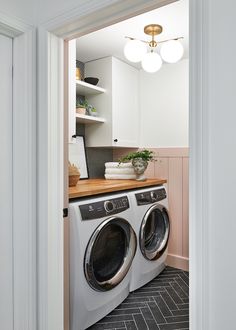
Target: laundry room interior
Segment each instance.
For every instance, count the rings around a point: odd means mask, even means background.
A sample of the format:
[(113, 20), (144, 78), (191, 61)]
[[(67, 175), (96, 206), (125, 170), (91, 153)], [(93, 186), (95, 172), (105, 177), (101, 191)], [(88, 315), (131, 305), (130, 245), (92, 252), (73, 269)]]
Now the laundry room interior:
[[(189, 53), (189, 16), (187, 0), (181, 0), (81, 36), (68, 42), (64, 49), (67, 54), (66, 85), (67, 114), (65, 144), (65, 163), (68, 168), (65, 172), (66, 182), (69, 186), (65, 197), (69, 202), (69, 221), (65, 225), (65, 330), (106, 329), (189, 329), (188, 294), (189, 249)], [(165, 58), (164, 46), (174, 41), (182, 46), (183, 52), (178, 60)], [(147, 151), (144, 176), (139, 176), (133, 159), (142, 155), (143, 150)], [(128, 44), (137, 41), (145, 51), (141, 59), (137, 59), (138, 51), (128, 55)], [(151, 293), (158, 277), (165, 288)], [(150, 58), (146, 63), (144, 57), (158, 54), (158, 69)]]

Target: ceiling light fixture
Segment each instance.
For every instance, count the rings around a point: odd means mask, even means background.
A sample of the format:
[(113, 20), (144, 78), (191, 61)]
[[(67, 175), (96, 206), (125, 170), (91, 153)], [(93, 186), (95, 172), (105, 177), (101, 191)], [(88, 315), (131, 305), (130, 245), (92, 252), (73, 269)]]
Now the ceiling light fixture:
[[(168, 63), (176, 63), (182, 58), (184, 51), (183, 47), (179, 40), (184, 37), (179, 37), (158, 42), (153, 38), (157, 35), (161, 33), (163, 29), (161, 25), (155, 24), (151, 24), (144, 27), (144, 33), (152, 37), (151, 41), (140, 40), (130, 37), (125, 37), (129, 39), (124, 48), (124, 54), (127, 59), (132, 62), (136, 63), (141, 61), (142, 67), (145, 71), (153, 73), (158, 71), (162, 65), (162, 60)], [(157, 46), (162, 43), (163, 43), (160, 50), (160, 55), (154, 51)], [(149, 51), (146, 46), (148, 43)]]

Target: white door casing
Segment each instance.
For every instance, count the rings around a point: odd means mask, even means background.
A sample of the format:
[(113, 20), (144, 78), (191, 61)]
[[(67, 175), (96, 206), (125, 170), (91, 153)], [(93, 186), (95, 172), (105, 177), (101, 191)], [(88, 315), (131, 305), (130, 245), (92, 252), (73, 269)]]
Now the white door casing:
[(64, 165), (63, 152), (64, 134), (63, 123), (64, 119), (63, 88), (63, 75), (64, 71), (63, 64), (63, 40), (48, 32), (43, 27), (38, 30), (40, 55), (38, 65), (38, 102), (37, 133), (38, 177), (37, 192), (38, 198), (37, 203), (38, 230), (37, 234), (38, 238), (38, 318), (38, 329), (43, 330), (63, 329), (63, 206), (64, 188), (63, 184), (64, 174)]
[[(58, 277), (58, 270), (63, 262), (62, 239), (63, 229), (61, 225), (62, 216), (56, 212), (55, 207), (63, 207), (61, 195), (63, 191), (58, 192), (58, 186), (49, 187), (49, 182), (59, 182), (63, 176), (63, 168), (55, 170), (51, 165), (52, 159), (60, 159), (64, 145), (48, 136), (49, 132), (59, 130), (54, 124), (62, 119), (61, 107), (59, 112), (55, 112), (49, 102), (57, 102), (63, 92), (63, 86), (57, 83), (60, 88), (52, 88), (53, 74), (57, 75), (52, 66), (53, 60), (57, 62), (60, 51), (60, 41), (74, 38), (121, 20), (172, 2), (155, 0), (143, 1), (139, 0), (117, 1), (104, 1), (90, 1), (69, 11), (63, 15), (56, 17), (42, 27), (39, 36), (39, 57), (41, 61), (38, 68), (40, 74), (39, 79), (39, 105), (38, 110), (40, 115), (39, 126), (39, 143), (38, 148), (40, 161), (39, 168), (39, 215), (39, 261), (41, 268), (39, 272), (39, 310), (40, 330), (62, 330), (64, 325), (53, 323), (54, 314), (61, 315), (63, 309), (62, 286), (59, 280), (55, 283), (54, 279)], [(203, 81), (207, 82), (207, 60), (204, 59), (203, 44), (208, 42), (208, 34), (199, 33), (199, 27), (203, 26), (207, 4), (202, 0), (193, 0), (190, 4), (191, 11), (190, 24), (190, 96), (190, 217), (190, 288), (190, 322), (192, 330), (209, 329), (206, 315), (208, 310), (207, 301), (207, 291), (202, 289), (208, 285), (208, 270), (206, 266), (208, 259), (204, 244), (207, 236), (207, 223), (208, 203), (201, 203), (206, 196), (208, 165), (207, 146), (202, 146), (202, 136), (207, 140), (208, 135), (207, 126), (203, 126), (203, 120), (207, 120), (207, 112), (204, 112), (206, 105), (203, 101), (205, 95), (202, 91)], [(54, 309), (53, 314), (49, 314), (48, 295), (52, 288), (55, 296), (49, 300), (54, 302)], [(57, 51), (50, 49), (50, 40), (52, 35), (57, 36)], [(203, 239), (199, 239), (199, 233), (205, 232)], [(48, 260), (55, 260), (49, 267)], [(54, 119), (49, 122), (48, 117)], [(48, 194), (51, 194), (49, 203)], [(60, 249), (55, 249), (56, 244)], [(46, 56), (46, 62), (42, 61)], [(58, 136), (63, 133), (58, 132)], [(48, 226), (50, 221), (50, 231)]]
[[(1, 132), (8, 139), (7, 144), (8, 150), (1, 149), (2, 157), (6, 157), (5, 164), (8, 164), (8, 168), (1, 168), (1, 173), (8, 181), (8, 191), (5, 183), (3, 187), (5, 196), (3, 199), (1, 190), (1, 204), (3, 201), (5, 207), (11, 208), (11, 214), (4, 214), (4, 217), (11, 217), (11, 221), (9, 221), (8, 237), (11, 229), (11, 237), (12, 241), (8, 241), (9, 246), (7, 251), (3, 249), (4, 257), (12, 255), (12, 271), (7, 282), (6, 277), (1, 284), (4, 288), (9, 288), (9, 280), (11, 280), (12, 288), (7, 295), (0, 295), (3, 297), (5, 322), (0, 318), (0, 328), (5, 329), (10, 329), (11, 324), (15, 330), (36, 330), (36, 192), (36, 149), (35, 122), (36, 118), (35, 95), (36, 88), (35, 81), (35, 62), (36, 54), (35, 50), (36, 37), (34, 29), (30, 26), (15, 18), (9, 17), (4, 14), (0, 13), (0, 33), (12, 38), (13, 46), (12, 56), (13, 66), (13, 82), (12, 115), (5, 116), (1, 116)], [(10, 298), (10, 295), (12, 300), (12, 315), (5, 310), (8, 303), (6, 297)], [(7, 244), (7, 232), (3, 239), (3, 244)], [(1, 87), (1, 98), (2, 96), (2, 85)], [(3, 108), (1, 108), (1, 115), (2, 115)], [(5, 326), (8, 322), (9, 327)]]
[(0, 276), (0, 312), (1, 328), (12, 330), (13, 328), (13, 245), (12, 247), (13, 241), (12, 232), (13, 228), (12, 207), (13, 203), (12, 198), (12, 118), (12, 39), (4, 36), (0, 34), (0, 80), (1, 102), (1, 108), (0, 133), (1, 131), (0, 146), (1, 153), (0, 160), (0, 208), (1, 212), (0, 221), (0, 263), (1, 267)]
[[(14, 275), (15, 285), (14, 304), (15, 308), (14, 323), (19, 330), (36, 330), (36, 278), (35, 263), (36, 257), (35, 244), (36, 240), (35, 171), (36, 165), (35, 152), (36, 148), (35, 141), (35, 44), (35, 32), (31, 27), (0, 13), (0, 29), (1, 33), (16, 40), (14, 51), (18, 60), (18, 65), (14, 69), (13, 121), (14, 125), (13, 136), (13, 209)], [(209, 43), (207, 27), (208, 10), (207, 5), (209, 1), (194, 0), (190, 1), (190, 93), (191, 97), (190, 104), (190, 219), (190, 287), (191, 291), (190, 306), (191, 330), (209, 330), (207, 317), (208, 309), (208, 300), (206, 288), (209, 280), (207, 245), (206, 244), (208, 234), (207, 219), (208, 210), (206, 197), (207, 193), (207, 167), (208, 163), (207, 145), (203, 147), (202, 140), (207, 141), (208, 127), (206, 105), (206, 98), (207, 90), (202, 88), (207, 86), (207, 54), (203, 52), (203, 47)], [(61, 278), (57, 278), (63, 262), (61, 216), (57, 214), (62, 192), (60, 186), (49, 187), (48, 178), (52, 173), (54, 178), (50, 182), (62, 176), (59, 169), (53, 175), (52, 159), (60, 159), (62, 148), (60, 138), (55, 148), (55, 138), (48, 138), (48, 131), (58, 129), (53, 122), (57, 119), (58, 114), (54, 112), (49, 123), (48, 120), (52, 107), (49, 101), (53, 99), (59, 100), (62, 94), (51, 90), (48, 84), (56, 70), (48, 61), (48, 49), (39, 47), (39, 57), (46, 54), (46, 59), (41, 58), (39, 82), (39, 95), (40, 101), (38, 110), (39, 132), (40, 140), (38, 144), (38, 191), (39, 197), (38, 212), (39, 245), (38, 272), (39, 284), (38, 291), (41, 295), (39, 299), (39, 330), (61, 330), (63, 326), (49, 328), (56, 313), (60, 313), (63, 302)], [(173, 1), (158, 0), (138, 1), (131, 0), (123, 1), (113, 0), (93, 1), (91, 0), (50, 21), (41, 32), (39, 36), (39, 44), (48, 48), (48, 30), (60, 38), (56, 44), (51, 60), (60, 54), (60, 40), (83, 34), (136, 14), (153, 9), (159, 5), (164, 5)], [(49, 293), (52, 294), (50, 301), (53, 305), (54, 313), (49, 308)], [(47, 264), (50, 260), (54, 261), (52, 265)], [(204, 34), (198, 28), (204, 28)], [(46, 200), (50, 192), (50, 201)], [(49, 243), (53, 240), (53, 249)], [(59, 250), (54, 248), (57, 243)], [(57, 279), (53, 285), (53, 278)], [(40, 158), (46, 156), (45, 160)]]
[[(207, 216), (208, 212), (207, 193), (208, 177), (208, 144), (203, 145), (203, 140), (208, 142), (207, 93), (207, 86), (208, 78), (206, 46), (209, 42), (207, 27), (208, 9), (208, 1), (194, 0), (190, 2), (190, 322), (192, 330), (208, 330), (208, 291), (203, 289), (208, 287), (209, 279), (207, 244), (208, 228)], [(39, 37), (41, 46), (48, 44), (47, 30), (56, 35), (61, 39), (68, 39), (79, 36), (142, 12), (150, 10), (174, 1), (131, 1), (103, 1), (91, 1), (84, 5), (78, 6), (63, 16), (56, 17), (44, 26), (45, 30)], [(39, 225), (45, 229), (47, 244), (43, 246), (44, 240), (40, 241), (41, 247), (40, 251), (42, 264), (39, 276), (45, 280), (49, 288), (51, 284), (51, 278), (57, 274), (56, 264), (61, 265), (63, 252), (57, 250), (57, 254), (51, 253), (48, 244), (49, 240), (47, 226), (49, 219), (47, 213), (45, 217), (40, 217)], [(46, 156), (52, 153), (56, 156), (61, 153), (62, 148), (59, 144), (55, 145), (52, 140), (44, 140), (39, 142), (41, 149), (46, 141), (44, 152)], [(41, 205), (47, 209), (53, 207), (57, 203), (59, 196), (57, 191), (55, 197), (56, 201), (50, 205), (47, 200), (48, 188), (46, 184), (40, 192)], [(39, 113), (51, 112), (48, 103), (51, 94), (48, 88), (40, 100)], [(48, 75), (54, 74), (50, 67), (39, 67), (44, 72), (40, 79), (42, 85), (48, 81)], [(41, 317), (45, 316), (45, 325), (49, 324), (51, 316), (45, 309), (45, 300), (41, 299), (40, 304), (42, 311)], [(48, 260), (43, 261), (43, 255), (47, 255), (50, 259), (57, 258), (50, 277), (48, 277)], [(61, 239), (60, 226), (54, 218), (55, 239)], [(42, 173), (49, 177), (53, 173), (47, 166)], [(43, 47), (39, 47), (39, 58), (43, 53)], [(47, 119), (39, 125), (45, 125), (49, 129)], [(40, 330), (47, 330), (49, 327), (41, 327)], [(57, 288), (62, 291), (62, 284)], [(57, 312), (62, 308), (63, 301)], [(46, 165), (50, 160), (46, 159)], [(46, 245), (46, 251), (42, 250)], [(62, 330), (62, 326), (56, 329)]]

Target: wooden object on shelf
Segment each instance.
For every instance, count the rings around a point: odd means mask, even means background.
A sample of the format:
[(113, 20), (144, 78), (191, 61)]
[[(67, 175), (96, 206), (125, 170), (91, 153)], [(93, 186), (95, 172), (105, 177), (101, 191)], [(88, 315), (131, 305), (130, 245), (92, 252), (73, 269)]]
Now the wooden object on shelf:
[(69, 181), (69, 187), (76, 186), (76, 185), (80, 178), (80, 172), (78, 168), (73, 164), (72, 165), (69, 161), (68, 167)]
[(69, 187), (71, 187), (76, 186), (78, 181), (79, 181), (80, 177), (80, 175), (70, 175), (69, 178)]

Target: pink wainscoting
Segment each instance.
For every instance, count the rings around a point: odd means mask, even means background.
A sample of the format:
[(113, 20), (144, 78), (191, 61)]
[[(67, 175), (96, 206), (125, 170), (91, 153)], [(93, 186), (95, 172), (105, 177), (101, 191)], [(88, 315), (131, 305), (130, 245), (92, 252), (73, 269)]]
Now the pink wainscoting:
[[(189, 226), (188, 193), (189, 189), (188, 172), (188, 148), (148, 148), (154, 151), (155, 155), (155, 161), (150, 163), (145, 173), (148, 178), (162, 178), (167, 179), (167, 184), (166, 186), (168, 194), (169, 212), (171, 224), (171, 229), (167, 261), (168, 265), (186, 270), (188, 270), (189, 264)], [(131, 151), (134, 151), (138, 149), (115, 149), (113, 152), (113, 157), (114, 161)]]
[(169, 212), (171, 224), (171, 233), (172, 231), (171, 239), (169, 243), (169, 249), (168, 253), (172, 255), (182, 255), (183, 236), (182, 235), (182, 204), (183, 200), (182, 189), (182, 160), (179, 156), (179, 158), (169, 158), (169, 173), (168, 188), (169, 186), (168, 195)]
[(187, 157), (184, 157), (183, 160), (183, 257), (188, 258), (189, 258), (189, 202), (188, 204), (189, 198), (189, 169), (188, 164), (189, 166), (189, 161)]

